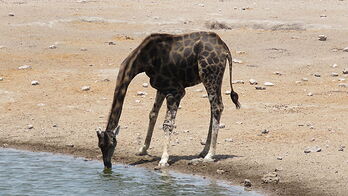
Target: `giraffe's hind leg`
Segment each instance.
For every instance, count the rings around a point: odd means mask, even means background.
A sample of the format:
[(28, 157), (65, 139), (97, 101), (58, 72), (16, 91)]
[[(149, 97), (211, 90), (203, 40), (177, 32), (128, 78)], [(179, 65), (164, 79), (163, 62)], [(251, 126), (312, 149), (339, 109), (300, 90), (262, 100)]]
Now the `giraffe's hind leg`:
[(175, 123), (175, 119), (178, 107), (183, 96), (184, 96), (185, 92), (183, 89), (182, 91), (168, 94), (166, 97), (167, 103), (167, 110), (164, 123), (163, 125), (163, 129), (165, 134), (165, 138), (163, 148), (163, 153), (160, 161), (158, 167), (163, 167), (168, 166), (169, 153), (168, 152), (170, 144), (170, 137), (174, 128)]
[(200, 157), (204, 158), (208, 153), (210, 146), (211, 141), (212, 127), (212, 115), (211, 115), (209, 128), (208, 133), (207, 140), (206, 138), (205, 146), (201, 153), (199, 154), (199, 158)]
[(152, 110), (150, 111), (149, 118), (149, 123), (146, 138), (143, 146), (142, 146), (137, 154), (138, 156), (142, 156), (147, 154), (147, 151), (150, 145), (153, 132), (156, 122), (158, 115), (158, 113), (162, 105), (165, 98), (165, 95), (158, 91), (157, 90), (155, 101)]

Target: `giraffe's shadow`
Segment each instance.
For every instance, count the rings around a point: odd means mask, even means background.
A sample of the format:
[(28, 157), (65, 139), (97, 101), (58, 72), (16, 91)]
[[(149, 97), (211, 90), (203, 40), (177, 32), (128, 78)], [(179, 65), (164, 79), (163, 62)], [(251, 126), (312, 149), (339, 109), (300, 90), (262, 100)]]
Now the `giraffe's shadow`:
[[(172, 155), (168, 161), (168, 162), (170, 165), (175, 163), (181, 160), (185, 160), (188, 161), (201, 158), (200, 156), (196, 155), (188, 155), (180, 156)], [(131, 163), (132, 166), (139, 165), (147, 163), (156, 162), (160, 161), (161, 158), (156, 156), (148, 155), (146, 155), (147, 159), (142, 159), (138, 161)], [(241, 157), (242, 156), (232, 155), (216, 155), (214, 158), (215, 162), (228, 159), (237, 157)]]

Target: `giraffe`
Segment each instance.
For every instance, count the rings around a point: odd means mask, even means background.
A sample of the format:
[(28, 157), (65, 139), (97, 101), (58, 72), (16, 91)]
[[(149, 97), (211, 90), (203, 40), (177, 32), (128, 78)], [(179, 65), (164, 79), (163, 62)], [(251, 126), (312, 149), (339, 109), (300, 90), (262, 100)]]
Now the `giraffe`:
[(174, 127), (176, 114), (181, 100), (185, 94), (185, 88), (203, 83), (208, 95), (211, 108), (211, 113), (210, 124), (205, 146), (199, 155), (207, 161), (214, 161), (214, 156), (216, 152), (216, 145), (218, 132), (219, 128), (220, 118), (224, 108), (221, 95), (221, 87), (227, 58), (229, 63), (231, 98), (237, 109), (241, 108), (238, 99), (238, 94), (232, 90), (232, 57), (227, 45), (215, 32), (194, 32), (180, 35), (162, 34), (152, 34), (145, 38), (139, 46), (131, 52), (127, 58), (121, 64), (117, 78), (113, 101), (106, 129), (105, 131), (97, 131), (98, 141), (98, 145), (101, 149), (105, 168), (112, 168), (111, 159), (117, 144), (116, 137), (120, 129), (118, 125), (127, 89), (132, 79), (138, 74), (144, 72), (150, 79), (150, 85), (157, 90), (154, 104), (149, 116), (149, 121), (147, 133), (144, 144), (137, 154), (140, 155), (146, 155), (151, 141), (152, 135), (159, 111), (165, 99), (166, 100), (167, 108), (163, 125), (164, 134), (165, 138), (163, 146), (163, 152), (160, 160), (158, 166), (163, 167), (168, 166), (170, 137)]

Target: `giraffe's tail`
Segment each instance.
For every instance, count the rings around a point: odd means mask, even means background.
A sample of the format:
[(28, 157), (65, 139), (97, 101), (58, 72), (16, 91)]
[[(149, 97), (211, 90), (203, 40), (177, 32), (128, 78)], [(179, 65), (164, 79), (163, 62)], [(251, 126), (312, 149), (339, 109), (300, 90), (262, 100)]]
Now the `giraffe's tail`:
[(238, 100), (239, 97), (237, 93), (233, 90), (232, 81), (232, 56), (229, 49), (227, 45), (223, 42), (225, 46), (227, 54), (227, 58), (229, 63), (230, 81), (230, 85), (231, 91), (230, 96), (233, 102), (236, 106), (237, 109), (240, 109), (241, 105)]

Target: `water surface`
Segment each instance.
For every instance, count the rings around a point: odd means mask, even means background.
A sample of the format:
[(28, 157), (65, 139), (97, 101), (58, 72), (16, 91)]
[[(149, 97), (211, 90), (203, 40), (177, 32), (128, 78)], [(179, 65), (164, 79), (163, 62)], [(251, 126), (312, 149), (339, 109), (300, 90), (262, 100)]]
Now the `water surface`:
[(0, 196), (6, 196), (19, 195), (23, 196), (28, 195), (43, 196), (62, 195), (67, 195), (71, 196), (78, 195), (132, 195), (151, 195), (156, 196), (161, 195), (165, 196), (178, 195), (220, 195), (253, 196), (260, 195), (254, 192), (245, 192), (243, 187), (235, 186), (231, 186), (218, 181), (205, 179), (201, 177), (171, 172), (156, 172), (147, 169), (122, 165), (114, 165), (112, 172), (104, 172), (102, 163), (97, 161), (86, 161), (82, 158), (75, 158), (71, 156), (46, 153), (42, 153), (0, 148)]

